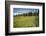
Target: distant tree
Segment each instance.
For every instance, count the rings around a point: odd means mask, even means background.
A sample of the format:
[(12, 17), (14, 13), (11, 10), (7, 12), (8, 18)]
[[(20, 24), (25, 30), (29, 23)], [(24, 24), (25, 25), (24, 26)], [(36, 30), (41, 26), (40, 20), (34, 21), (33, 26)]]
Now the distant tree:
[(32, 16), (32, 12), (30, 12), (29, 11), (28, 16)]

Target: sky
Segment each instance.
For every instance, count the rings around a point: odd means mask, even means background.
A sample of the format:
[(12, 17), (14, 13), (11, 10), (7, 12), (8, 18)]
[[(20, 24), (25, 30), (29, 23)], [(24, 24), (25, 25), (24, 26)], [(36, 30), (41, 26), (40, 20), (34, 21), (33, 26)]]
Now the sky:
[(30, 8), (13, 8), (13, 15), (16, 15), (26, 13), (33, 12), (31, 13), (38, 12), (39, 9), (35, 9), (34, 7), (34, 9)]

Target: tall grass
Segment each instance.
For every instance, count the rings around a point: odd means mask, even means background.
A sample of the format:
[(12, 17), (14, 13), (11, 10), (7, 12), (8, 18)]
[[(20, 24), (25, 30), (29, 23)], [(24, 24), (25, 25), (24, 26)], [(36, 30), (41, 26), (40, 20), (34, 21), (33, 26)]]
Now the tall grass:
[(14, 16), (13, 19), (13, 24), (14, 28), (25, 27), (38, 27), (39, 25), (39, 17), (37, 16)]

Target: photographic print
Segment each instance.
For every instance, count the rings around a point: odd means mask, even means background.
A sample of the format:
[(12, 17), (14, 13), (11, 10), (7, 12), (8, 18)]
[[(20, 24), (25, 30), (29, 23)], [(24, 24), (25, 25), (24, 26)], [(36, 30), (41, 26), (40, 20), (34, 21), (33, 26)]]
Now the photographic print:
[(5, 13), (5, 19), (6, 17), (5, 22), (5, 28), (6, 32), (5, 30), (6, 33), (4, 34), (9, 35), (13, 34), (11, 35), (20, 34), (31, 34), (40, 33), (44, 33), (45, 31), (44, 32), (45, 27), (44, 29), (45, 23), (44, 19), (45, 21), (44, 17), (45, 15), (44, 11), (45, 12), (44, 10), (45, 8), (44, 5), (46, 4), (42, 3), (32, 2), (24, 2), (14, 1), (10, 2), (12, 1), (6, 1), (5, 5), (6, 3), (5, 8), (6, 12)]
[(35, 9), (34, 7), (34, 9), (30, 8), (13, 8), (13, 27), (15, 28), (28, 27), (39, 27), (39, 9)]

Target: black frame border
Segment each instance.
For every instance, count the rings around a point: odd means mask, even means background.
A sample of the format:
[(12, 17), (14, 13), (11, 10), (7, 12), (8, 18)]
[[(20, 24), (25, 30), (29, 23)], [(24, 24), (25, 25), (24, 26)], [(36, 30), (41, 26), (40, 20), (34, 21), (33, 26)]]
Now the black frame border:
[[(27, 32), (23, 32), (13, 33), (9, 33), (9, 20), (8, 9), (8, 3), (7, 5), (8, 1), (5, 1), (5, 35), (18, 35), (22, 34), (20, 35), (25, 34), (34, 34), (45, 33), (45, 3), (39, 2), (23, 2), (24, 3), (28, 3), (35, 4), (39, 4), (43, 6), (42, 9), (43, 7), (42, 12), (43, 10), (43, 16), (42, 14), (43, 18), (43, 31), (39, 31), (29, 32), (31, 31)], [(19, 2), (21, 1), (9, 1), (12, 2)], [(22, 3), (22, 1), (20, 2)]]

